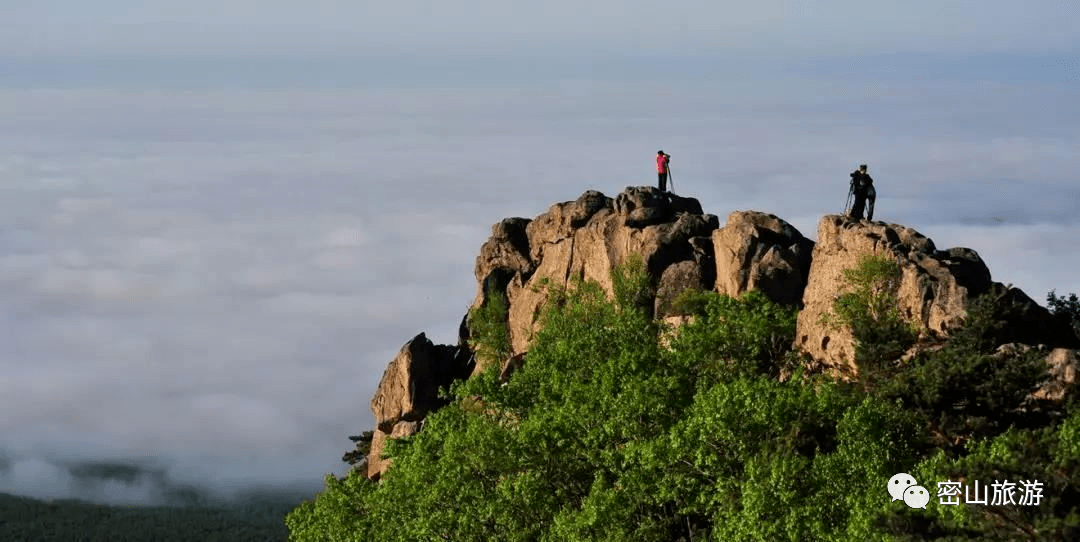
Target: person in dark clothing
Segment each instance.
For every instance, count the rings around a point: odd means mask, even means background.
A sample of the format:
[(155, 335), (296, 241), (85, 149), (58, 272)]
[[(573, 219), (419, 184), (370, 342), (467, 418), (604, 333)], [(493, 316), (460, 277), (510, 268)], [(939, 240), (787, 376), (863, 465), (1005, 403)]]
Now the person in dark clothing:
[(669, 172), (670, 155), (666, 154), (663, 150), (659, 150), (656, 158), (659, 188), (662, 191), (667, 191), (667, 184)]
[(873, 186), (873, 181), (867, 172), (867, 164), (861, 164), (858, 169), (850, 174), (851, 178), (851, 182), (849, 196), (853, 196), (854, 200), (852, 205), (848, 214), (849, 217), (856, 220), (862, 220), (864, 209), (867, 211), (867, 219), (872, 220), (876, 195), (876, 191)]

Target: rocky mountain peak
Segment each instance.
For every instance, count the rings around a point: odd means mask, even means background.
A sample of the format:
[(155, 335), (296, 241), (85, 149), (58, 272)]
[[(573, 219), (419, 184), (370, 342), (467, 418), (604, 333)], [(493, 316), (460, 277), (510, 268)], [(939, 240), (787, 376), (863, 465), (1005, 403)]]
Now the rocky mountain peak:
[[(687, 289), (714, 291), (735, 297), (757, 289), (776, 302), (799, 308), (795, 347), (809, 355), (816, 364), (850, 377), (858, 376), (852, 332), (832, 329), (821, 320), (844, 287), (843, 270), (854, 268), (865, 256), (882, 256), (897, 262), (902, 273), (897, 294), (900, 313), (918, 328), (924, 343), (944, 338), (963, 323), (968, 308), (977, 296), (990, 292), (1011, 304), (1009, 329), (999, 342), (1063, 347), (1061, 337), (1076, 337), (1020, 290), (992, 281), (989, 269), (975, 251), (967, 248), (938, 249), (932, 240), (911, 227), (826, 214), (819, 223), (816, 244), (778, 216), (756, 211), (732, 211), (722, 227), (716, 215), (704, 213), (698, 200), (647, 187), (629, 187), (613, 198), (591, 189), (572, 201), (557, 203), (535, 218), (508, 218), (493, 224), (490, 238), (482, 244), (475, 266), (477, 292), (472, 308), (486, 304), (491, 291), (506, 295), (513, 364), (523, 364), (546, 295), (541, 280), (564, 286), (576, 279), (595, 281), (612, 294), (611, 270), (635, 253), (643, 259), (654, 286), (653, 316), (677, 318), (673, 300)], [(376, 423), (367, 464), (368, 477), (377, 478), (389, 465), (379, 457), (386, 440), (416, 433), (424, 416), (441, 405), (437, 389), (485, 368), (468, 347), (469, 323), (466, 314), (457, 347), (434, 345), (421, 333), (405, 344), (384, 374), (371, 405)], [(1054, 374), (1069, 375), (1068, 386), (1075, 380), (1076, 352), (1053, 350), (1050, 361)]]
[(832, 310), (833, 299), (845, 289), (843, 270), (854, 268), (863, 257), (884, 256), (899, 264), (901, 276), (896, 294), (900, 315), (917, 327), (924, 343), (946, 338), (950, 332), (963, 324), (970, 304), (980, 295), (992, 293), (1006, 299), (1011, 306), (1009, 327), (1000, 338), (1000, 343), (1055, 344), (1070, 336), (1045, 308), (1041, 307), (1019, 289), (992, 281), (990, 271), (976, 252), (968, 248), (938, 249), (932, 240), (915, 230), (905, 226), (864, 220), (855, 221), (841, 215), (827, 215), (819, 221), (817, 242), (813, 250), (810, 269), (796, 331), (796, 346), (826, 366), (839, 369), (842, 374), (856, 375), (854, 339), (849, 329), (834, 330), (822, 322), (822, 315)]

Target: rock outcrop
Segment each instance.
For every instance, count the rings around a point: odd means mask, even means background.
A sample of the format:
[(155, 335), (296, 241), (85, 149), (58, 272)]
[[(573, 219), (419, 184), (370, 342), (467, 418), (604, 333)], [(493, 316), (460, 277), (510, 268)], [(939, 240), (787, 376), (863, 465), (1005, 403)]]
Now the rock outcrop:
[(404, 345), (396, 357), (388, 365), (371, 401), (371, 410), (376, 423), (368, 459), (368, 476), (374, 478), (384, 472), (388, 466), (381, 456), (387, 438), (398, 438), (414, 434), (419, 428), (419, 422), (430, 412), (444, 405), (446, 401), (439, 397), (439, 389), (448, 386), (455, 380), (467, 378), (472, 371), (471, 352), (458, 347), (433, 344), (424, 333), (420, 333)]
[(1065, 348), (1056, 348), (1050, 349), (1043, 345), (1034, 346), (1021, 343), (1007, 343), (999, 346), (994, 355), (999, 358), (1004, 358), (1027, 354), (1033, 351), (1044, 357), (1047, 368), (1047, 377), (1030, 396), (1034, 400), (1059, 406), (1065, 402), (1076, 390), (1077, 373), (1080, 368), (1080, 350)]
[(845, 374), (856, 375), (854, 338), (848, 329), (834, 330), (821, 321), (822, 315), (831, 311), (834, 298), (846, 289), (842, 271), (856, 267), (862, 257), (884, 256), (898, 262), (902, 275), (896, 295), (901, 316), (919, 327), (923, 341), (942, 339), (963, 323), (970, 303), (979, 295), (993, 292), (1008, 299), (1013, 308), (1009, 312), (1011, 336), (1001, 338), (1001, 342), (1017, 341), (1035, 344), (1058, 334), (1049, 328), (1055, 323), (1049, 312), (1027, 297), (1022, 291), (992, 281), (989, 270), (975, 251), (965, 248), (938, 250), (931, 239), (910, 228), (881, 222), (855, 221), (836, 215), (827, 215), (819, 222), (817, 242), (812, 253), (809, 277), (803, 296), (803, 308), (798, 317), (795, 345), (827, 367), (838, 369)]
[[(478, 286), (473, 308), (486, 304), (492, 291), (505, 295), (508, 302), (507, 318), (514, 355), (504, 368), (505, 378), (522, 363), (547, 294), (543, 282), (562, 288), (576, 279), (593, 280), (612, 293), (610, 271), (633, 254), (641, 255), (658, 293), (652, 305), (657, 316), (681, 321), (672, 302), (686, 289), (711, 290), (716, 286), (713, 233), (720, 227), (716, 215), (704, 214), (698, 201), (648, 187), (629, 187), (613, 199), (597, 191), (587, 191), (575, 200), (556, 204), (534, 219), (508, 218), (496, 223), (477, 257), (474, 271)], [(468, 349), (470, 329), (467, 315), (461, 322), (457, 347), (432, 345), (422, 333), (407, 343), (388, 367), (371, 403), (377, 426), (371, 438), (367, 464), (369, 477), (376, 478), (389, 466), (381, 457), (387, 439), (411, 435), (418, 431), (425, 415), (442, 404), (436, 392), (455, 378), (464, 378), (486, 367)], [(809, 243), (782, 221), (774, 217), (753, 223), (768, 234), (753, 228), (730, 232), (722, 239), (734, 245), (754, 247), (747, 257), (756, 265), (755, 278), (738, 293), (768, 282), (759, 277), (780, 276), (797, 267), (787, 253)], [(757, 236), (758, 240), (738, 240), (741, 234)], [(770, 270), (772, 260), (785, 269)], [(774, 258), (779, 250), (785, 257)]]
[(730, 214), (726, 225), (712, 233), (716, 265), (716, 290), (720, 293), (738, 297), (750, 290), (757, 289), (776, 302), (788, 305), (801, 305), (804, 290), (808, 278), (814, 242), (807, 239), (796, 229), (783, 220), (773, 215), (754, 211), (738, 211)]
[(1064, 348), (1055, 348), (1047, 355), (1046, 360), (1048, 367), (1049, 379), (1032, 395), (1036, 399), (1044, 400), (1056, 403), (1061, 403), (1076, 390), (1077, 373), (1080, 368), (1080, 350), (1076, 350)]
[(510, 218), (493, 225), (491, 238), (483, 245), (475, 267), (478, 291), (473, 307), (485, 303), (489, 291), (505, 293), (509, 303), (508, 320), (514, 353), (526, 352), (546, 296), (543, 282), (561, 288), (576, 279), (596, 281), (611, 293), (610, 271), (633, 254), (641, 255), (658, 292), (652, 306), (656, 317), (679, 316), (673, 302), (686, 289), (713, 290), (735, 296), (759, 288), (776, 301), (795, 306), (800, 304), (808, 275), (813, 244), (789, 224), (773, 215), (750, 211), (732, 213), (723, 229), (715, 215), (705, 214), (697, 200), (678, 196), (650, 187), (629, 187), (614, 199), (590, 190), (575, 200), (556, 204), (534, 219)]
[(530, 253), (530, 245), (527, 230), (532, 221), (524, 218), (507, 218), (492, 226), (491, 237), (483, 244), (477, 257), (474, 271), (478, 285), (478, 291), (474, 306), (485, 302), (487, 293), (493, 290), (504, 292), (511, 279), (517, 275), (529, 277), (536, 268)]
[[(610, 293), (612, 289), (610, 271), (634, 253), (641, 256), (651, 276), (661, 278), (672, 265), (679, 265), (680, 273), (670, 272), (665, 295), (672, 298), (685, 287), (712, 289), (714, 275), (709, 234), (718, 227), (717, 217), (703, 213), (697, 200), (681, 197), (649, 187), (628, 188), (613, 200), (596, 191), (587, 192), (574, 201), (556, 204), (525, 226), (529, 263), (503, 256), (513, 250), (510, 239), (493, 237), (485, 246), (494, 243), (504, 246), (483, 251), (476, 267), (478, 283), (484, 288), (503, 286), (503, 278), (509, 276), (504, 292), (509, 302), (508, 321), (513, 352), (519, 353), (527, 350), (546, 296), (545, 283), (557, 287), (564, 287), (576, 279), (597, 281)], [(482, 291), (476, 302), (482, 303), (486, 294)]]
[(667, 267), (659, 279), (656, 289), (656, 294), (653, 306), (654, 314), (659, 317), (679, 316), (680, 311), (675, 305), (676, 299), (684, 292), (688, 290), (697, 291), (704, 291), (709, 289), (707, 279), (704, 275), (702, 266), (693, 260), (688, 260), (675, 263)]
[(1041, 306), (1021, 290), (1012, 286), (994, 282), (984, 295), (996, 299), (1000, 309), (994, 316), (1005, 324), (995, 334), (995, 339), (1001, 343), (1013, 342), (1031, 345), (1042, 345), (1048, 347), (1080, 348), (1080, 339), (1066, 320), (1056, 317), (1045, 308)]
[[(508, 360), (486, 360), (501, 365), (500, 379), (507, 382), (522, 367), (547, 294), (545, 283), (562, 288), (579, 279), (595, 281), (612, 294), (611, 270), (635, 254), (643, 259), (656, 293), (649, 305), (656, 317), (677, 325), (690, 319), (674, 303), (685, 290), (713, 290), (736, 297), (756, 288), (777, 302), (800, 308), (795, 345), (824, 366), (857, 377), (852, 333), (830, 329), (821, 319), (843, 288), (843, 270), (854, 268), (862, 257), (877, 255), (897, 261), (903, 273), (896, 293), (901, 314), (920, 328), (923, 348), (932, 348), (965, 320), (966, 310), (977, 295), (988, 293), (1006, 302), (1003, 317), (1010, 324), (998, 343), (1045, 344), (1051, 380), (1033, 398), (1059, 401), (1076, 383), (1077, 350), (1051, 350), (1055, 345), (1076, 348), (1080, 345), (1054, 344), (1054, 337), (1077, 337), (1060, 322), (1019, 290), (992, 281), (988, 268), (972, 249), (938, 250), (930, 239), (907, 227), (879, 222), (855, 221), (831, 214), (819, 221), (816, 244), (777, 216), (753, 211), (732, 212), (722, 229), (716, 216), (704, 213), (698, 201), (648, 187), (630, 187), (614, 198), (589, 190), (575, 200), (556, 204), (535, 218), (507, 218), (494, 225), (475, 262), (477, 293), (472, 308), (485, 305), (493, 292), (505, 296), (512, 352)], [(424, 417), (444, 404), (438, 390), (485, 368), (469, 348), (470, 324), (468, 314), (461, 322), (457, 346), (433, 345), (422, 332), (407, 343), (387, 368), (370, 406), (377, 425), (369, 441), (346, 457), (367, 456), (367, 476), (377, 479), (390, 465), (380, 457), (388, 439), (407, 437), (421, 430)]]

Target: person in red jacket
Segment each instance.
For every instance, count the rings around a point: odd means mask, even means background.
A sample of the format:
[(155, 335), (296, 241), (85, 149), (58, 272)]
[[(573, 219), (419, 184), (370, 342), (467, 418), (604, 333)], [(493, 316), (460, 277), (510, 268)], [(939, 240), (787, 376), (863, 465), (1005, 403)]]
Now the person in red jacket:
[(667, 184), (669, 172), (670, 155), (666, 154), (663, 150), (659, 150), (656, 158), (659, 187), (660, 191), (667, 191)]

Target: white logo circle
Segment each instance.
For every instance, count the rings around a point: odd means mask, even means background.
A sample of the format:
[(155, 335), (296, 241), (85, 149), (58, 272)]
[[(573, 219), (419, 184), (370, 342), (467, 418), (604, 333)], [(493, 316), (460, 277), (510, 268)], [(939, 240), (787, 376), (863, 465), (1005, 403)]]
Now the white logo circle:
[(907, 488), (904, 493), (903, 498), (904, 502), (911, 508), (920, 508), (925, 509), (930, 497), (928, 490), (921, 486), (915, 485)]
[(898, 473), (891, 477), (888, 483), (888, 492), (892, 497), (892, 501), (903, 500), (904, 498), (905, 491), (908, 487), (917, 485), (916, 479), (907, 473)]

